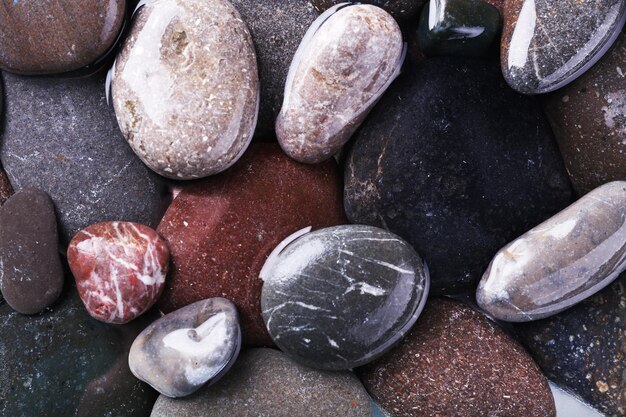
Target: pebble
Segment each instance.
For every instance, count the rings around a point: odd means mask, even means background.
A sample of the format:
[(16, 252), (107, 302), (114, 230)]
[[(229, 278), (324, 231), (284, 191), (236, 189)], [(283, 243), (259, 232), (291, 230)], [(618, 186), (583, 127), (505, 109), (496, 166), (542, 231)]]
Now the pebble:
[(0, 164), (0, 206), (4, 205), (9, 198), (14, 194), (13, 188), (3, 167)]
[(427, 261), (431, 270), (431, 292), (448, 294), (473, 291), (493, 256), (504, 245), (569, 205), (573, 200), (573, 193), (556, 144), (539, 106), (533, 98), (519, 95), (506, 86), (496, 65), (491, 62), (456, 58), (431, 58), (401, 75), (375, 108), (355, 136), (355, 142), (347, 158), (345, 172), (345, 210), (351, 222), (383, 227), (407, 240)]
[(547, 381), (539, 369), (521, 345), (481, 314), (457, 301), (446, 299), (433, 299), (428, 302), (422, 315), (415, 326), (399, 346), (377, 361), (359, 370), (365, 386), (383, 408), (393, 417), (496, 416), (519, 417), (556, 416), (554, 401)]
[(224, 297), (236, 303), (240, 316), (244, 343), (257, 346), (273, 345), (262, 319), (260, 302), (262, 282), (258, 276), (268, 255), (286, 236), (307, 226), (318, 228), (346, 223), (341, 195), (340, 176), (334, 160), (313, 166), (296, 163), (285, 155), (277, 144), (255, 143), (239, 162), (225, 173), (192, 186), (184, 187), (172, 203), (157, 230), (168, 241), (172, 259), (171, 272), (159, 305), (164, 312), (170, 312), (193, 302), (213, 297)]
[[(402, 21), (407, 19), (418, 13), (427, 0), (366, 0), (361, 3), (374, 5), (383, 8), (397, 19)], [(318, 12), (323, 12), (334, 6), (346, 2), (343, 0), (310, 0), (310, 1)]]
[(317, 163), (333, 157), (349, 139), (390, 84), (398, 75), (404, 59), (402, 34), (393, 17), (380, 8), (369, 5), (343, 5), (329, 10), (317, 19), (306, 34), (291, 64), (285, 87), (284, 102), (276, 122), (276, 133), (281, 147), (291, 157), (303, 163)]
[(328, 370), (346, 370), (369, 363), (393, 347), (409, 331), (423, 309), (428, 293), (429, 278), (426, 266), (417, 253), (403, 240), (384, 230), (369, 226), (351, 225), (327, 228), (308, 233), (307, 228), (286, 239), (269, 258), (261, 272), (261, 277), (264, 281), (261, 300), (263, 317), (269, 332), (277, 346), (296, 361), (310, 367)]
[(107, 106), (104, 94), (104, 80), (102, 76), (81, 79), (27, 78), (3, 73), (7, 99), (4, 128), (0, 142), (0, 157), (12, 185), (18, 190), (29, 187), (41, 189), (50, 195), (56, 207), (61, 235), (65, 244), (81, 229), (101, 221), (122, 219), (155, 227), (162, 215), (167, 197), (166, 190), (157, 179), (129, 149), (118, 129), (112, 109)]
[(480, 283), (477, 292), (477, 303), (491, 315), (499, 320), (516, 322), (537, 320), (556, 314), (587, 298), (611, 283), (626, 269), (626, 181), (608, 183), (594, 190), (564, 210), (507, 245), (496, 254)]
[(299, 365), (289, 359), (281, 352), (270, 349), (250, 349), (242, 353), (230, 372), (216, 384), (208, 388), (204, 388), (194, 395), (186, 398), (173, 400), (163, 396), (159, 396), (150, 417), (198, 417), (245, 416), (268, 417), (272, 416), (327, 417), (370, 417), (372, 413), (367, 393), (358, 379), (351, 372), (329, 372), (312, 369)]
[(152, 229), (144, 225), (127, 222), (102, 222), (83, 229), (72, 238), (67, 251), (68, 262), (75, 279), (78, 291), (89, 314), (96, 319), (107, 323), (122, 324), (133, 320), (151, 308), (160, 296), (164, 287), (169, 261), (169, 252), (165, 241)]
[(149, 384), (163, 395), (170, 397), (183, 397), (191, 394), (206, 384), (211, 385), (230, 369), (237, 358), (241, 344), (241, 334), (236, 307), (228, 300), (221, 298), (214, 298), (194, 303), (166, 315), (149, 325), (137, 338), (132, 345), (129, 356), (129, 366), (135, 376)]
[(510, 0), (504, 11), (504, 27), (501, 46), (501, 63), (504, 76), (510, 86), (517, 91), (527, 94), (537, 94), (550, 92), (567, 85), (586, 71), (603, 56), (621, 31), (626, 17), (626, 0), (597, 0), (592, 3), (582, 1), (560, 0)]
[(58, 250), (58, 237), (54, 206), (48, 195), (36, 189), (25, 189), (12, 196), (2, 207), (0, 211), (0, 287), (5, 301), (16, 311), (23, 314), (36, 314), (51, 306), (58, 298), (63, 288), (64, 274)]
[(69, 2), (62, 0), (32, 1), (13, 0), (4, 2), (4, 6), (0, 10), (0, 51), (0, 69), (11, 72), (31, 75), (61, 73), (80, 69), (86, 66), (94, 64), (109, 52), (117, 42), (125, 22), (126, 0), (103, 1), (99, 0), (82, 0), (78, 2)]

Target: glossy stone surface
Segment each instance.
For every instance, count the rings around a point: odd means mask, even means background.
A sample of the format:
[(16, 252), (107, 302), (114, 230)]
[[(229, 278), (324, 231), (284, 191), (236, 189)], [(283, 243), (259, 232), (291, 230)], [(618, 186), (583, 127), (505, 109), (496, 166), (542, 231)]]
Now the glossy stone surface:
[(614, 281), (626, 268), (626, 182), (612, 182), (594, 190), (564, 210), (507, 245), (496, 254), (480, 283), (477, 292), (477, 300), (480, 306), (497, 319), (516, 322), (537, 320), (560, 312), (594, 294)]
[(305, 234), (290, 242), (280, 251), (272, 254), (261, 272), (261, 277), (264, 281), (261, 302), (264, 321), (273, 340), (284, 352), (298, 362), (311, 367), (330, 370), (352, 369), (370, 362), (390, 349), (406, 334), (417, 319), (426, 301), (429, 283), (428, 270), (419, 255), (402, 239), (384, 230), (368, 226), (351, 225), (328, 228)]
[(624, 116), (626, 109), (626, 92), (624, 88), (624, 73), (622, 68), (626, 59), (626, 35), (621, 35), (606, 55), (586, 73), (569, 85), (548, 96), (543, 105), (563, 155), (570, 178), (577, 192), (582, 195), (607, 182), (618, 180), (626, 180), (626, 120)]
[(137, 338), (132, 345), (129, 356), (129, 366), (135, 376), (149, 384), (163, 395), (170, 397), (182, 397), (191, 394), (207, 383), (211, 385), (230, 369), (237, 358), (241, 344), (241, 334), (236, 307), (230, 301), (222, 298), (213, 298), (197, 302), (168, 314), (148, 326)]
[(151, 417), (196, 417), (200, 415), (204, 417), (241, 416), (292, 416), (309, 417), (330, 416), (353, 417), (370, 417), (372, 412), (369, 403), (369, 398), (361, 383), (351, 372), (328, 372), (316, 370), (299, 365), (289, 359), (280, 351), (268, 349), (252, 349), (243, 352), (231, 371), (218, 383), (189, 397), (175, 400), (160, 396), (155, 405)]
[(507, 2), (504, 12), (504, 27), (501, 48), (501, 63), (504, 76), (510, 86), (517, 91), (527, 94), (537, 94), (553, 91), (566, 85), (582, 74), (601, 58), (619, 34), (626, 18), (626, 0), (598, 0), (591, 2), (564, 0), (512, 0)]
[(255, 52), (250, 34), (236, 9), (226, 0), (162, 0), (154, 2), (148, 2), (136, 13), (131, 30), (115, 62), (111, 85), (114, 108), (122, 132), (132, 148), (149, 167), (161, 175), (176, 179), (195, 179), (215, 174), (228, 168), (243, 154), (251, 140), (255, 129), (259, 103), (259, 83)]
[(156, 302), (163, 290), (169, 264), (169, 251), (165, 242), (154, 230), (144, 225), (127, 222), (103, 222), (88, 227), (82, 230), (73, 237), (67, 251), (68, 262), (75, 279), (78, 291), (89, 314), (98, 320), (108, 323), (120, 324), (129, 322), (147, 311)]
[(355, 137), (355, 142), (347, 158), (345, 172), (345, 206), (348, 217), (353, 223), (368, 224), (385, 228), (407, 240), (428, 263), (431, 274), (431, 290), (436, 293), (455, 293), (472, 291), (498, 249), (567, 206), (573, 201), (573, 193), (550, 129), (534, 99), (514, 93), (504, 82), (496, 65), (488, 62), (458, 58), (433, 58), (402, 74), (372, 112)]
[(126, 8), (126, 0), (82, 0), (78, 2), (69, 2), (65, 0), (30, 1), (4, 0), (0, 5), (0, 69), (21, 74), (48, 74), (72, 71), (94, 63), (106, 54), (117, 41), (124, 23)]
[(613, 417), (626, 415), (626, 364), (625, 360), (626, 329), (626, 274), (623, 274), (617, 281), (597, 294), (568, 310), (544, 320), (515, 325), (526, 347), (549, 377), (589, 402), (606, 415)]
[(502, 22), (500, 14), (496, 7), (482, 0), (432, 0), (422, 10), (417, 34), (420, 50), (429, 55), (483, 56), (487, 54), (496, 41), (501, 30)]
[(64, 80), (57, 78), (27, 78), (3, 73), (6, 96), (6, 110), (0, 143), (0, 158), (12, 184), (17, 190), (29, 187), (41, 189), (50, 195), (56, 207), (61, 235), (65, 244), (80, 230), (92, 224), (108, 220), (131, 221), (155, 227), (164, 211), (165, 189), (128, 147), (119, 131), (112, 108), (107, 106), (104, 94), (104, 80), (102, 76), (82, 79)]
[(58, 235), (54, 207), (49, 197), (39, 190), (29, 189), (19, 192), (9, 199), (0, 211), (0, 288), (5, 301), (15, 310), (24, 314), (34, 314), (40, 312), (54, 303), (61, 293), (63, 286), (64, 274), (58, 250)]
[(284, 102), (276, 122), (276, 133), (282, 148), (290, 157), (304, 163), (317, 163), (330, 158), (346, 143), (380, 97), (399, 73), (404, 59), (402, 36), (399, 26), (391, 16), (380, 8), (369, 5), (354, 5), (334, 8), (319, 17), (306, 34), (292, 62), (285, 86)]
[(399, 346), (379, 360), (359, 370), (362, 380), (370, 393), (392, 417), (496, 416), (519, 417), (556, 416), (553, 398), (546, 379), (522, 346), (480, 313), (457, 301), (446, 299), (435, 299), (428, 302), (422, 315), (415, 326)]
[(234, 302), (240, 314), (244, 342), (253, 345), (272, 345), (261, 315), (260, 299), (262, 282), (258, 276), (268, 255), (286, 236), (307, 226), (318, 228), (347, 223), (342, 206), (340, 178), (335, 161), (312, 166), (296, 163), (285, 155), (276, 144), (254, 144), (239, 163), (227, 172), (198, 184), (183, 188), (171, 205), (158, 228), (159, 233), (168, 241), (172, 258), (172, 269), (159, 305), (164, 312), (169, 312), (194, 302), (212, 297), (224, 297)]
[[(406, 19), (417, 13), (426, 2), (426, 0), (366, 0), (360, 3), (371, 4), (380, 7), (384, 9), (398, 19)], [(346, 2), (342, 0), (309, 0), (320, 13), (334, 6)]]
[(133, 377), (127, 365), (128, 351), (133, 340), (148, 322), (149, 318), (142, 318), (128, 325), (112, 326), (94, 320), (86, 312), (75, 289), (71, 288), (53, 308), (40, 315), (26, 317), (14, 312), (5, 304), (0, 304), (0, 416), (66, 416), (87, 417), (104, 416), (127, 417), (148, 417), (157, 395), (150, 387)]

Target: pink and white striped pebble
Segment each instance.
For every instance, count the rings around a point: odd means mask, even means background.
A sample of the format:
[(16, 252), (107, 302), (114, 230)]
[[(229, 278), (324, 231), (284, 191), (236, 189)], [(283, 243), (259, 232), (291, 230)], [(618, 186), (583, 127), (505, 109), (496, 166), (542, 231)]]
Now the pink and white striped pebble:
[(157, 301), (163, 290), (169, 262), (169, 252), (166, 242), (152, 229), (141, 224), (126, 222), (102, 222), (88, 227), (77, 233), (71, 241), (67, 253), (69, 265), (76, 281), (78, 292), (89, 314), (96, 319), (104, 322), (118, 324), (127, 323), (147, 311)]

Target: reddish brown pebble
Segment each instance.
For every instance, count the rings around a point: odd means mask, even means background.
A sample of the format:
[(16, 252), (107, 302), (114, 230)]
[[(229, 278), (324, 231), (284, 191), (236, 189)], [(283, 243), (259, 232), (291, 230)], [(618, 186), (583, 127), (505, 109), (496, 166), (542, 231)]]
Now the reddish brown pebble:
[(365, 367), (361, 371), (366, 388), (392, 416), (469, 417), (501, 416), (512, 417), (539, 417), (556, 415), (554, 401), (548, 384), (538, 367), (520, 345), (480, 313), (459, 302), (447, 299), (437, 299), (429, 302), (418, 322), (401, 345), (379, 360)]
[(13, 187), (12, 187), (6, 173), (2, 167), (0, 167), (0, 205), (3, 205), (14, 193)]
[(251, 147), (249, 152), (230, 170), (196, 185), (185, 187), (174, 200), (158, 228), (159, 233), (169, 242), (172, 260), (172, 271), (159, 305), (164, 312), (170, 312), (196, 301), (212, 297), (224, 297), (234, 302), (239, 310), (245, 344), (259, 346), (272, 344), (262, 319), (260, 301), (262, 282), (259, 278), (260, 271), (268, 255), (283, 239), (296, 231), (308, 226), (319, 228), (347, 223), (343, 210), (341, 182), (335, 161), (310, 166), (295, 162), (286, 156), (276, 144), (259, 143)]

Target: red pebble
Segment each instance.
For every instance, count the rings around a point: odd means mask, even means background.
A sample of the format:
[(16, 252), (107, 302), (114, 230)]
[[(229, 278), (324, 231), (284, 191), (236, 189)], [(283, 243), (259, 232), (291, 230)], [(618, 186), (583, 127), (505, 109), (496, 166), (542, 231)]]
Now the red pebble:
[(96, 319), (108, 323), (121, 324), (129, 322), (142, 314), (152, 307), (162, 293), (169, 264), (169, 252), (166, 242), (152, 229), (141, 224), (126, 222), (102, 222), (88, 227), (76, 234), (71, 241), (67, 253), (69, 265), (76, 281), (78, 292), (89, 314)]

